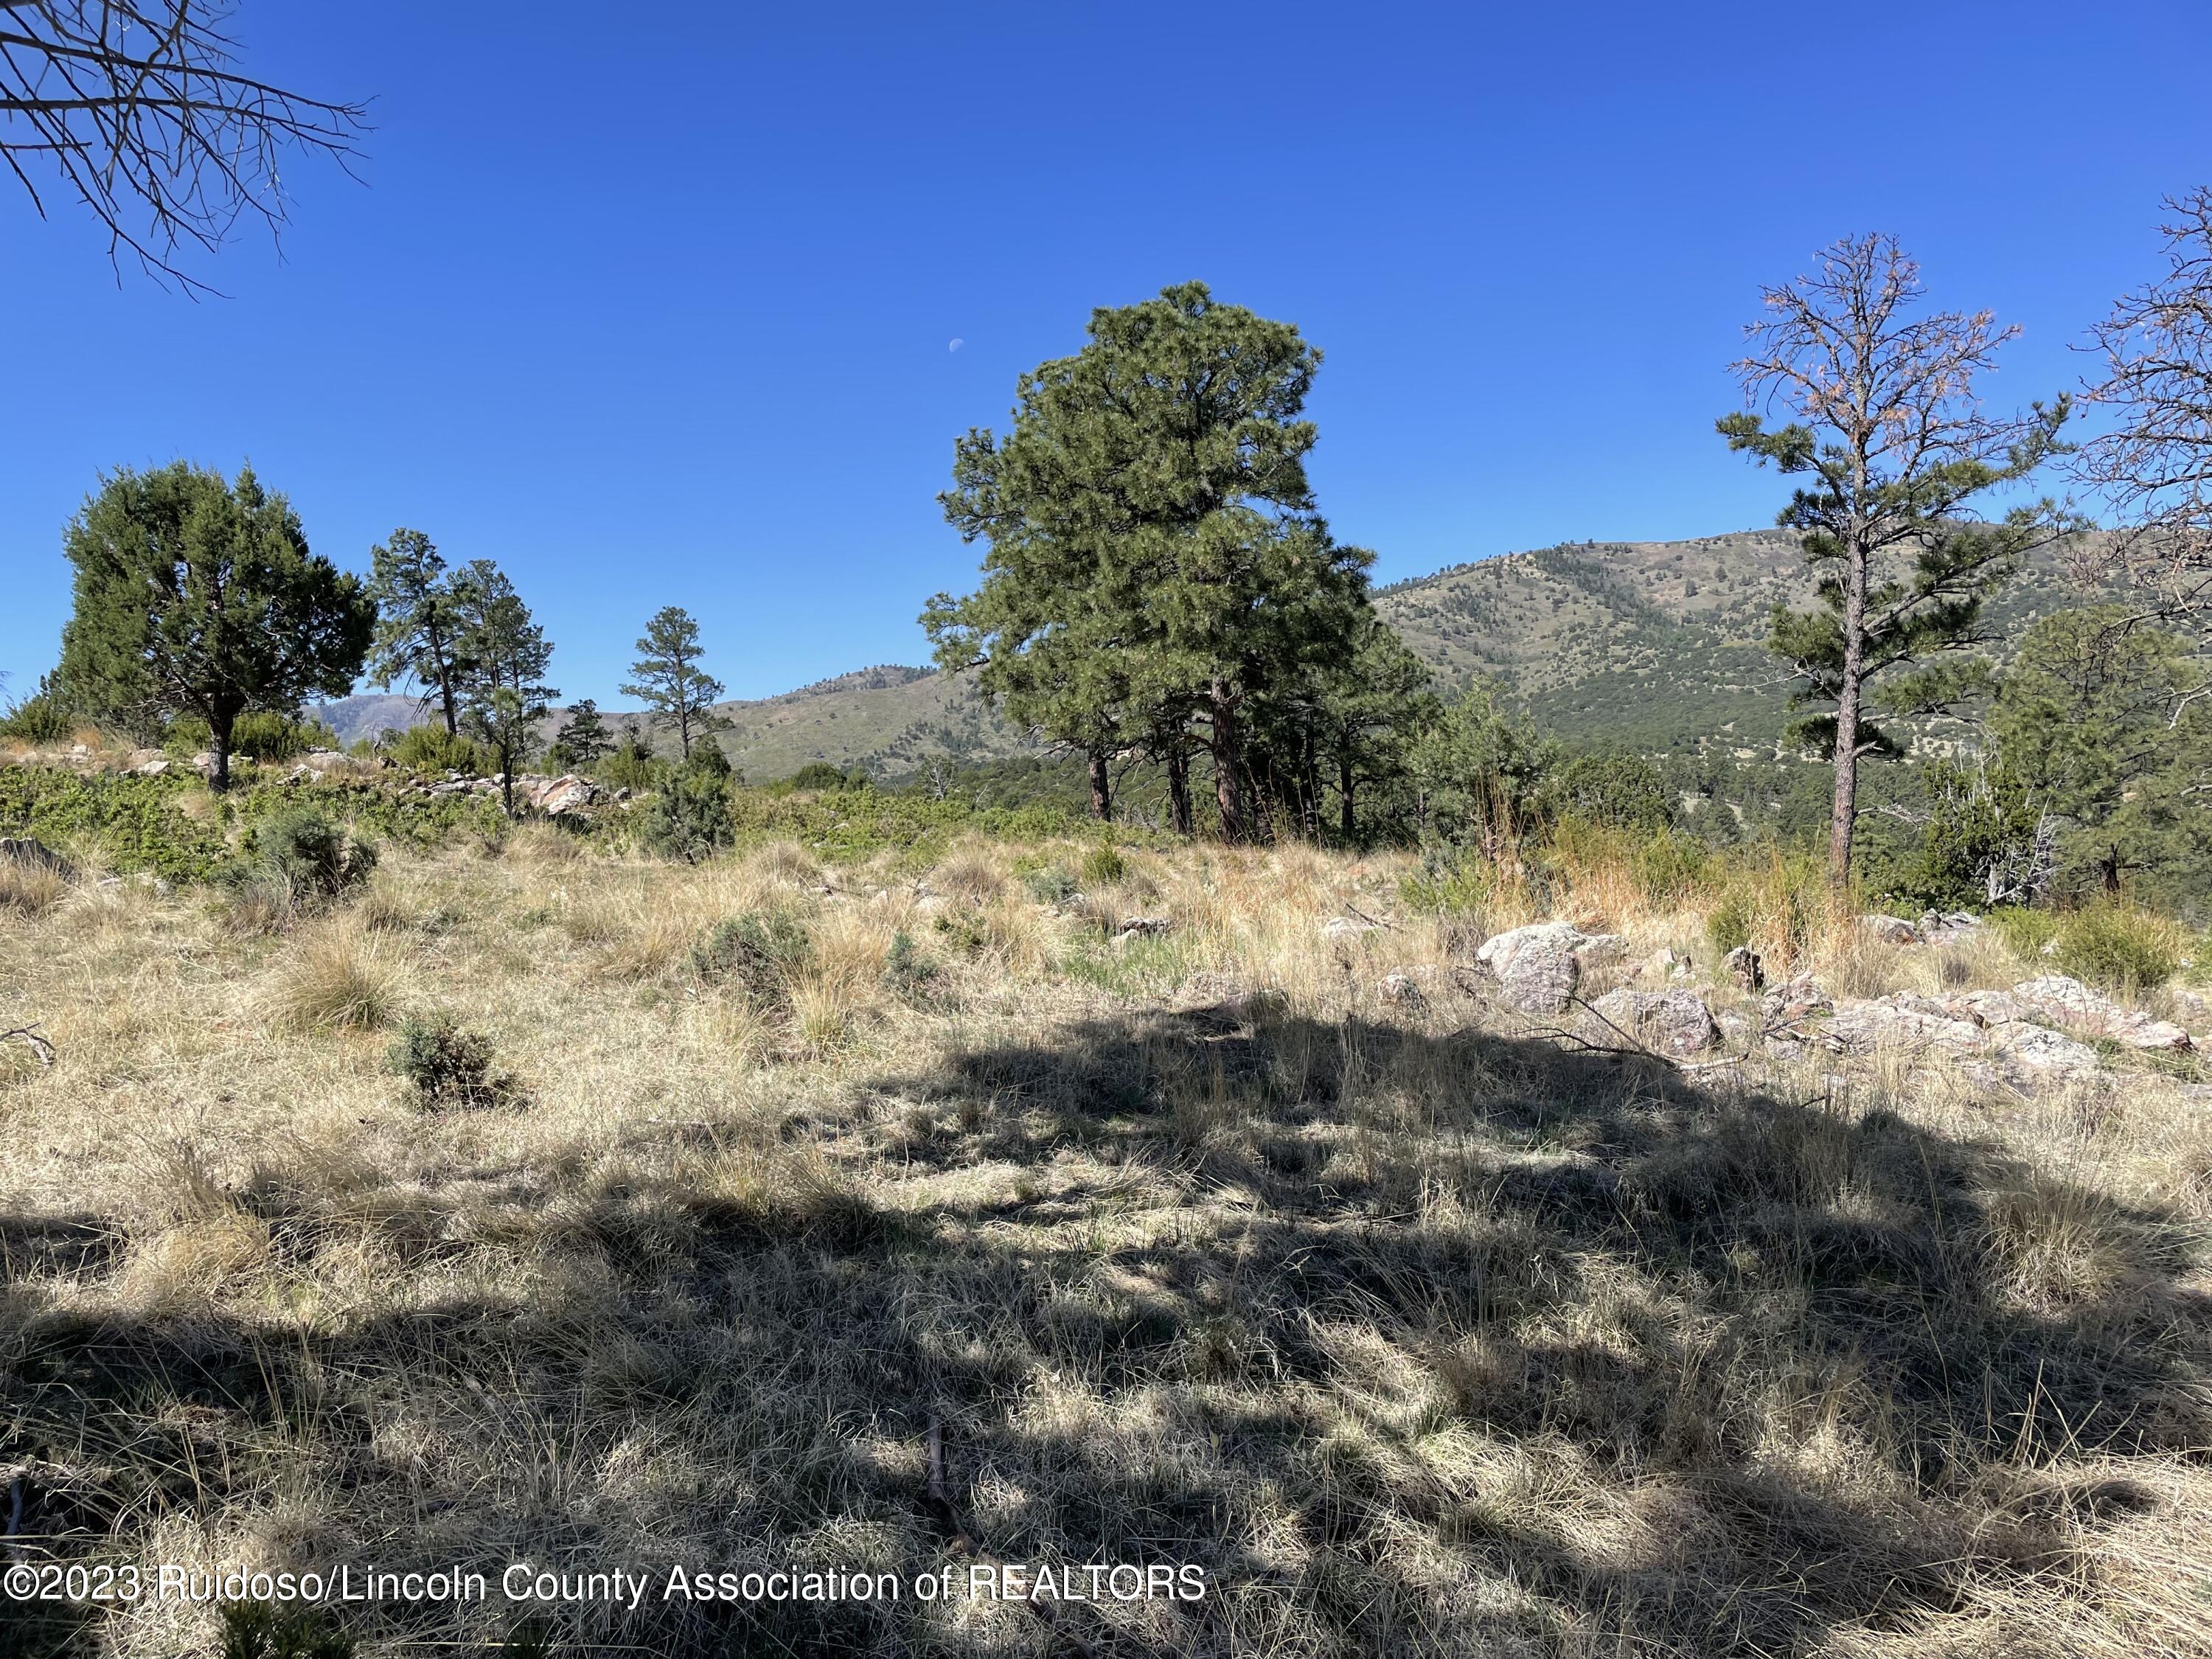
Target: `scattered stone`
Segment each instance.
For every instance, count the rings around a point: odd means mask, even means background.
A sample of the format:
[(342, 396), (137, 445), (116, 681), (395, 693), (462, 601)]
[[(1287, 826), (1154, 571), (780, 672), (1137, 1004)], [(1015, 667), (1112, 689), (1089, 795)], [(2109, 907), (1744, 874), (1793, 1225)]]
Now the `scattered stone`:
[(1658, 978), (1670, 980), (1684, 980), (1690, 977), (1693, 970), (1692, 962), (1686, 954), (1675, 952), (1671, 947), (1663, 947), (1644, 965), (1644, 973)]
[(2179, 1025), (2112, 1000), (2069, 976), (2051, 974), (2014, 986), (2012, 997), (2027, 1010), (2029, 1017), (2110, 1039), (2138, 1050), (2186, 1051), (2194, 1046), (2187, 1032)]
[(1333, 943), (1350, 942), (1376, 930), (1375, 924), (1347, 915), (1330, 917), (1322, 924), (1322, 932), (1324, 938)]
[(11, 862), (21, 867), (51, 872), (67, 883), (74, 883), (79, 878), (76, 868), (68, 860), (35, 838), (0, 838), (0, 862)]
[(1931, 910), (1923, 915), (1917, 925), (1917, 929), (1923, 941), (1931, 944), (1948, 943), (1970, 935), (1980, 930), (1984, 925), (1982, 918), (1971, 913), (1960, 912), (1943, 913)]
[(212, 751), (199, 751), (191, 757), (189, 764), (194, 769), (204, 774), (212, 774), (215, 760)]
[(2031, 1010), (2021, 1000), (2007, 991), (1978, 990), (1954, 994), (1946, 999), (1960, 1017), (1970, 1018), (1985, 1027), (1995, 1027), (2031, 1018)]
[(1992, 1051), (2001, 1060), (2036, 1071), (2088, 1071), (2095, 1069), (2099, 1058), (2094, 1050), (2050, 1028), (2024, 1022), (2002, 1028), (1992, 1040)]
[(1763, 965), (1758, 954), (1747, 946), (1738, 946), (1729, 951), (1723, 958), (1723, 967), (1742, 989), (1747, 992), (1758, 993), (1765, 983)]
[(1964, 1053), (1979, 1052), (1985, 1042), (1981, 1028), (1972, 1023), (1900, 1006), (1886, 999), (1842, 1006), (1812, 1035), (1832, 1051), (1863, 1055), (1885, 1048), (1937, 1048)]
[(1524, 926), (1493, 936), (1477, 949), (1476, 960), (1492, 972), (1501, 986), (1501, 999), (1509, 1006), (1529, 1014), (1559, 1014), (1572, 1003), (1583, 970), (1577, 948), (1618, 936), (1585, 936), (1571, 923), (1553, 922)]
[(1657, 1053), (1680, 1057), (1705, 1052), (1718, 1045), (1722, 1034), (1711, 1012), (1698, 994), (1684, 988), (1648, 993), (1625, 988), (1602, 995), (1589, 1005), (1589, 1015), (1583, 1022), (1583, 1036), (1602, 1046), (1624, 1036)]
[(1914, 945), (1923, 942), (1922, 934), (1914, 923), (1899, 917), (1876, 915), (1863, 916), (1859, 920), (1862, 928), (1883, 943), (1899, 946)]
[(1410, 1008), (1418, 1008), (1425, 1005), (1427, 1000), (1419, 985), (1408, 975), (1403, 972), (1395, 972), (1383, 977), (1378, 983), (1377, 994), (1382, 1002), (1403, 1005)]
[(1762, 1011), (1768, 1021), (1789, 1023), (1832, 1012), (1833, 1001), (1824, 993), (1810, 972), (1802, 972), (1767, 993), (1762, 1000)]
[(148, 778), (162, 776), (170, 769), (172, 763), (165, 757), (157, 757), (136, 765), (131, 769), (131, 775)]
[(1172, 925), (1170, 919), (1164, 917), (1146, 917), (1139, 916), (1125, 919), (1117, 928), (1118, 935), (1124, 938), (1162, 935), (1170, 932)]
[(572, 774), (554, 778), (535, 778), (529, 780), (525, 796), (530, 805), (551, 817), (560, 817), (583, 811), (596, 801), (599, 791), (590, 781)]

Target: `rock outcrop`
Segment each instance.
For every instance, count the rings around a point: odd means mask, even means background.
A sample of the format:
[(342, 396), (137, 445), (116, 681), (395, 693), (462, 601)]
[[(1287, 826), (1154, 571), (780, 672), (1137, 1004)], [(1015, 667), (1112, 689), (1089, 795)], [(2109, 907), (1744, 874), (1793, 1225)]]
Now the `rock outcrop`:
[(1619, 934), (1585, 934), (1569, 922), (1530, 924), (1492, 936), (1478, 949), (1475, 958), (1498, 981), (1502, 1002), (1528, 1015), (1555, 1015), (1564, 1012), (1574, 1000), (1585, 963), (1616, 959), (1626, 947)]

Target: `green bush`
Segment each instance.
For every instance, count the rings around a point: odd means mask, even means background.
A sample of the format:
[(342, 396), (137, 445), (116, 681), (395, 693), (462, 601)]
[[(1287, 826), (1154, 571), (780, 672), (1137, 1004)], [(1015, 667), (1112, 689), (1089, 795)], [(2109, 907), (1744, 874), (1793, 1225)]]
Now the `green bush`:
[(1699, 884), (1707, 865), (1706, 848), (1693, 837), (1668, 829), (1650, 836), (1637, 846), (1632, 856), (1632, 869), (1637, 887), (1646, 901), (1656, 905), (1679, 902), (1690, 895)]
[(1032, 871), (1024, 878), (1024, 886), (1033, 899), (1041, 903), (1050, 904), (1064, 903), (1076, 896), (1081, 888), (1075, 877), (1060, 866), (1054, 864)]
[(407, 1018), (388, 1051), (389, 1069), (408, 1079), (422, 1105), (430, 1106), (491, 1104), (506, 1091), (492, 1074), (493, 1045), (488, 1037), (465, 1029), (451, 1012), (443, 1012)]
[(1401, 878), (1401, 896), (1413, 909), (1443, 915), (1462, 915), (1485, 910), (1497, 891), (1497, 866), (1471, 849), (1457, 849), (1434, 845), (1424, 849), (1420, 869)]
[(2060, 918), (2051, 911), (2006, 906), (1990, 912), (1987, 920), (2014, 954), (2026, 961), (2040, 962), (2045, 946), (2056, 939)]
[(669, 769), (665, 763), (655, 760), (650, 744), (635, 734), (624, 739), (597, 768), (598, 781), (612, 789), (627, 789), (636, 794), (653, 788)]
[(1127, 861), (1118, 848), (1109, 842), (1102, 844), (1087, 855), (1083, 863), (1080, 872), (1082, 882), (1090, 886), (1103, 885), (1121, 882), (1127, 873)]
[(704, 981), (737, 986), (751, 1001), (776, 1004), (785, 997), (789, 979), (811, 958), (811, 941), (794, 918), (780, 912), (750, 911), (720, 922), (695, 945), (690, 957), (694, 972)]
[(845, 787), (845, 775), (840, 769), (826, 762), (816, 761), (801, 767), (788, 781), (790, 787), (796, 790), (819, 791), (838, 791)]
[(884, 963), (884, 978), (895, 994), (909, 1000), (918, 1000), (930, 994), (940, 975), (939, 965), (922, 954), (908, 934), (901, 930), (895, 934)]
[(199, 789), (196, 780), (181, 776), (151, 778), (106, 775), (80, 775), (59, 768), (11, 767), (0, 769), (0, 836), (32, 836), (55, 846), (80, 839), (98, 844), (104, 860), (118, 873), (149, 872), (174, 882), (201, 882), (213, 878), (229, 860), (230, 848), (219, 824), (204, 822), (182, 811), (179, 802)]
[(2120, 903), (2100, 903), (2061, 915), (2056, 933), (2054, 958), (2063, 971), (2082, 981), (2110, 989), (2130, 991), (2160, 986), (2181, 969), (2187, 954), (2187, 937), (2178, 923), (2154, 913)]
[(240, 715), (233, 725), (232, 744), (233, 753), (262, 762), (278, 763), (292, 760), (311, 749), (336, 749), (339, 744), (336, 732), (320, 720), (297, 720), (276, 713), (256, 711)]
[(640, 829), (646, 847), (661, 855), (695, 864), (732, 845), (735, 839), (728, 778), (702, 767), (685, 767), (672, 772), (652, 798)]
[(1719, 902), (1709, 914), (1705, 928), (1708, 945), (1716, 954), (1721, 955), (1751, 944), (1755, 910), (1748, 895), (1733, 887), (1723, 894)]
[(447, 733), (442, 726), (434, 722), (415, 726), (401, 734), (390, 746), (389, 756), (398, 764), (422, 772), (458, 772), (472, 775), (489, 775), (495, 764), (482, 746), (465, 735)]
[(0, 739), (37, 744), (56, 744), (68, 737), (73, 726), (70, 716), (61, 703), (42, 681), (40, 692), (11, 704), (0, 719)]
[(297, 806), (277, 813), (254, 827), (250, 837), (249, 853), (258, 866), (282, 878), (296, 901), (325, 902), (339, 898), (367, 880), (378, 861), (375, 849), (309, 806)]

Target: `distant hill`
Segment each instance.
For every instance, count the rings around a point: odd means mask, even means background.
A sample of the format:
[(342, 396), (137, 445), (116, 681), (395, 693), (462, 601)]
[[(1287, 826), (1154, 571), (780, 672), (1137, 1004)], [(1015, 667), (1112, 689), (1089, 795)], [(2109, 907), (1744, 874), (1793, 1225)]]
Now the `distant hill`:
[[(1672, 542), (1571, 544), (1467, 563), (1377, 590), (1376, 606), (1451, 690), (1463, 690), (1478, 672), (1496, 677), (1548, 728), (1571, 738), (1648, 751), (1773, 748), (1790, 716), (1778, 666), (1763, 647), (1773, 605), (1808, 604), (1813, 586), (1793, 538), (1766, 529)], [(896, 780), (934, 757), (976, 762), (1035, 750), (982, 702), (969, 681), (927, 669), (887, 664), (855, 671), (770, 697), (717, 705), (733, 721), (724, 746), (750, 778), (772, 781), (818, 759)], [(1992, 631), (2014, 636), (2037, 617), (2081, 601), (2052, 553), (2040, 556), (1991, 608)], [(324, 705), (319, 713), (349, 743), (386, 725), (399, 730), (426, 717), (410, 697), (365, 696)], [(611, 723), (627, 730), (639, 716), (609, 710)]]
[[(1773, 606), (1809, 605), (1814, 586), (1794, 538), (1770, 529), (1667, 543), (1571, 544), (1467, 564), (1378, 590), (1376, 606), (1451, 690), (1463, 689), (1479, 672), (1494, 676), (1526, 702), (1538, 721), (1563, 735), (1655, 752), (1705, 745), (1771, 746), (1790, 718), (1780, 665), (1764, 648)], [(1990, 607), (1990, 632), (2014, 638), (2039, 616), (2081, 602), (2054, 550), (2038, 557)]]

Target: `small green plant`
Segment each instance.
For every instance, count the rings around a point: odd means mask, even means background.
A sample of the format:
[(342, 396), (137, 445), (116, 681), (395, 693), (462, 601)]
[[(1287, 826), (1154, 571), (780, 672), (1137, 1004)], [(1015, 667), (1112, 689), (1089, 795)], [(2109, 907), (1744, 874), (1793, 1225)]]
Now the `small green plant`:
[(450, 1012), (441, 1012), (407, 1018), (393, 1042), (387, 1055), (388, 1068), (409, 1080), (419, 1102), (427, 1107), (471, 1106), (490, 1103), (507, 1091), (492, 1073), (493, 1046), (489, 1037), (465, 1029)]
[(2187, 956), (2187, 938), (2179, 926), (2170, 919), (2126, 904), (2106, 902), (2065, 914), (2058, 919), (2053, 956), (2059, 968), (2074, 977), (2108, 989), (2131, 991), (2154, 988), (2179, 971)]
[(896, 933), (886, 957), (884, 971), (884, 979), (895, 994), (909, 1000), (923, 1000), (934, 989), (940, 976), (939, 964), (920, 952), (911, 937), (902, 930)]
[(717, 924), (693, 948), (690, 964), (697, 976), (708, 983), (736, 985), (750, 1000), (767, 1005), (782, 1001), (790, 979), (811, 957), (811, 941), (794, 918), (777, 911), (750, 911)]
[(845, 775), (840, 769), (826, 762), (814, 761), (802, 766), (788, 781), (791, 789), (807, 791), (838, 791), (845, 787)]
[(1050, 904), (1064, 903), (1076, 896), (1079, 890), (1079, 884), (1073, 875), (1059, 865), (1048, 865), (1028, 872), (1024, 879), (1024, 886), (1033, 899), (1041, 903)]
[(1697, 887), (1706, 868), (1705, 848), (1692, 837), (1669, 829), (1655, 832), (1637, 846), (1631, 862), (1637, 889), (1649, 903), (1663, 904), (1678, 902), (1689, 896)]
[(1401, 882), (1401, 896), (1411, 909), (1445, 915), (1466, 914), (1486, 908), (1497, 889), (1497, 866), (1473, 851), (1432, 844), (1424, 850), (1419, 871), (1407, 874)]
[(939, 913), (934, 921), (934, 929), (951, 947), (963, 956), (971, 957), (980, 955), (988, 942), (986, 933), (978, 921), (968, 912), (948, 912)]
[(730, 809), (730, 783), (727, 775), (695, 766), (676, 769), (668, 776), (652, 799), (641, 829), (644, 842), (651, 851), (689, 863), (699, 862), (734, 842), (734, 827)]
[(253, 711), (240, 715), (233, 725), (232, 748), (234, 754), (262, 762), (278, 763), (291, 760), (313, 748), (335, 749), (337, 745), (337, 733), (319, 720), (296, 720), (274, 712)]
[(1085, 858), (1081, 867), (1080, 875), (1084, 884), (1093, 887), (1119, 883), (1127, 875), (1127, 864), (1120, 849), (1109, 841), (1092, 850)]
[(324, 903), (341, 897), (366, 881), (378, 862), (375, 849), (311, 808), (301, 806), (281, 811), (256, 826), (252, 837), (253, 858), (259, 869), (282, 879), (295, 901)]
[(1742, 891), (1733, 888), (1724, 892), (1706, 919), (1705, 933), (1708, 945), (1717, 955), (1750, 945), (1756, 916), (1750, 896)]
[(636, 794), (653, 788), (669, 769), (666, 764), (655, 759), (650, 744), (635, 733), (624, 738), (598, 766), (596, 775), (599, 781), (611, 789), (627, 789)]
[(2024, 961), (2038, 962), (2056, 937), (2060, 919), (2051, 911), (2006, 906), (1990, 912), (1987, 919), (2008, 948)]
[(331, 1624), (318, 1609), (255, 1601), (225, 1603), (222, 1607), (222, 1659), (352, 1659), (357, 1650), (354, 1639)]

